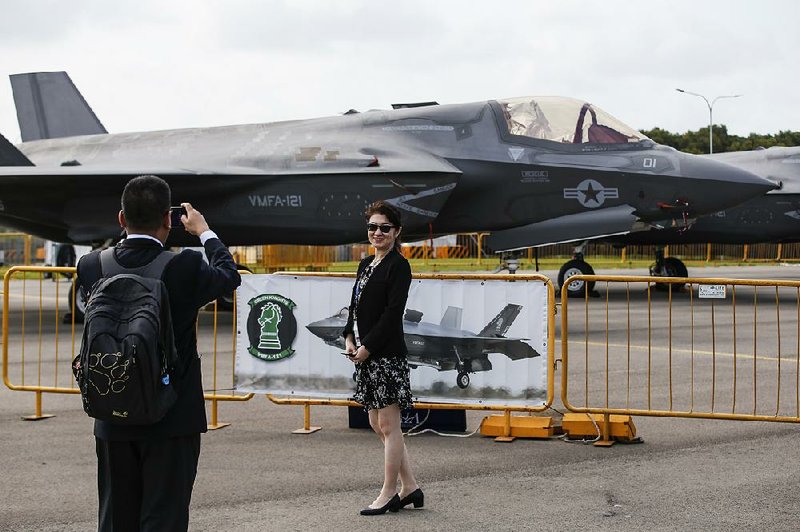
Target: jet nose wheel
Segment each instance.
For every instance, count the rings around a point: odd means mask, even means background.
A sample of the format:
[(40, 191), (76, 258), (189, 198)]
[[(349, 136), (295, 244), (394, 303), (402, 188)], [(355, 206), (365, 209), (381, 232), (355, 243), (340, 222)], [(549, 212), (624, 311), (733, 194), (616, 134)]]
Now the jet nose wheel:
[(72, 317), (71, 313), (72, 311), (72, 303), (74, 296), (75, 298), (75, 323), (82, 323), (84, 319), (86, 307), (86, 301), (85, 296), (81, 290), (77, 289), (77, 298), (75, 295), (76, 287), (74, 283), (72, 283), (68, 292), (67, 299), (67, 306), (68, 310), (64, 317), (64, 323), (71, 323)]
[(558, 275), (558, 283), (562, 288), (566, 286), (567, 292), (569, 297), (584, 297), (587, 291), (590, 293), (594, 290), (595, 281), (586, 282), (582, 280), (569, 281), (570, 278), (576, 275), (594, 275), (593, 268), (586, 262), (582, 260), (574, 259), (565, 263), (561, 268)]
[(469, 386), (470, 382), (470, 378), (468, 374), (464, 372), (460, 372), (457, 376), (457, 380), (456, 381), (459, 388), (465, 389)]
[[(651, 269), (651, 275), (667, 277), (688, 277), (688, 271), (685, 265), (680, 259), (673, 257), (666, 257), (663, 262), (663, 266), (660, 270), (654, 265)], [(677, 283), (673, 284), (661, 283), (655, 283), (656, 290), (667, 292), (672, 287), (673, 292), (678, 292), (684, 289), (686, 283)]]

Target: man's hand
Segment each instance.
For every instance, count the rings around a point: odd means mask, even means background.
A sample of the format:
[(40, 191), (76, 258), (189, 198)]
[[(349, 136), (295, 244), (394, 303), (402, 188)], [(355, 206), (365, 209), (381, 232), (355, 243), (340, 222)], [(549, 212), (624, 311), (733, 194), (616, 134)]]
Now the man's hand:
[(209, 230), (209, 226), (206, 221), (203, 215), (188, 202), (180, 203), (186, 210), (186, 214), (181, 216), (182, 223), (186, 231), (195, 236), (200, 236), (204, 231)]

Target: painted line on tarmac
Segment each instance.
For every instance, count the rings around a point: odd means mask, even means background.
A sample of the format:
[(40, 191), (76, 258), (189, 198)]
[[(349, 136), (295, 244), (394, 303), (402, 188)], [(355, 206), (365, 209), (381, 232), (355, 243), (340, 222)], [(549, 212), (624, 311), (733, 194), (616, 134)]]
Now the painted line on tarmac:
[[(694, 352), (694, 354), (713, 357), (715, 352), (706, 350), (694, 350), (682, 348), (672, 348), (672, 352), (690, 355)], [(782, 358), (758, 355), (754, 358), (757, 360), (777, 362), (780, 360), (783, 363), (797, 363), (797, 357), (795, 353), (794, 358)], [(628, 344), (607, 344), (600, 342), (589, 342), (589, 345), (599, 347), (605, 347), (605, 346), (617, 348), (627, 348)], [(742, 359), (747, 360), (753, 360), (752, 353), (737, 353), (736, 356), (737, 361)], [(644, 345), (631, 344), (629, 348), (647, 352), (648, 346)], [(716, 357), (730, 358), (734, 358), (734, 354), (727, 352), (716, 352)], [(669, 352), (669, 347), (664, 347), (652, 346), (651, 351)], [(575, 341), (576, 344), (585, 345), (587, 342)]]

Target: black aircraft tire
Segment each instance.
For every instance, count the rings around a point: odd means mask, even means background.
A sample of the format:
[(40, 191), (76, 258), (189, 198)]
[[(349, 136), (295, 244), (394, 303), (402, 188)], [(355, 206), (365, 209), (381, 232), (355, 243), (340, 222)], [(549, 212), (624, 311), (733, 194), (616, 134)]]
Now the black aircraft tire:
[[(79, 297), (75, 301), (75, 323), (82, 323), (84, 319), (86, 304), (85, 300), (79, 292)], [(70, 288), (67, 295), (67, 312), (72, 314), (72, 309), (73, 291), (76, 285), (71, 283)], [(65, 321), (67, 318), (65, 315)], [(70, 319), (71, 322), (71, 316)]]
[[(688, 277), (688, 271), (684, 263), (680, 259), (673, 257), (668, 257), (664, 259), (664, 266), (661, 272), (661, 276), (668, 277)], [(672, 291), (681, 291), (684, 287), (686, 283), (667, 284), (669, 283), (656, 283), (655, 286), (656, 290), (667, 292), (672, 285)]]
[(594, 275), (594, 270), (588, 263), (582, 260), (573, 259), (563, 264), (559, 271), (557, 280), (560, 287), (564, 287), (566, 282), (567, 293), (569, 297), (584, 297), (588, 289), (589, 294), (594, 290), (595, 282), (591, 281), (587, 283), (580, 281), (568, 282), (568, 279), (574, 275), (582, 274), (585, 275)]
[(457, 376), (457, 384), (460, 389), (465, 389), (469, 386), (470, 382), (470, 378), (468, 374), (469, 373), (461, 372)]

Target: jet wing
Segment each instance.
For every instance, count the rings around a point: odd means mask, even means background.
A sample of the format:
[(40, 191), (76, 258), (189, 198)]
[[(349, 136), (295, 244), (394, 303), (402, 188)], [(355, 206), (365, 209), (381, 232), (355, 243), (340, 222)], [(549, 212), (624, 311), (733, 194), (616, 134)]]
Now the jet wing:
[(446, 357), (449, 360), (456, 360), (452, 348), (456, 349), (462, 357), (475, 359), (479, 352), (482, 357), (490, 353), (496, 353), (504, 355), (513, 360), (536, 357), (541, 355), (527, 343), (528, 339), (522, 338), (489, 337), (483, 336), (468, 336), (458, 337), (442, 334), (420, 334), (416, 331), (414, 334), (426, 339), (426, 343), (450, 346), (442, 351), (448, 353)]
[[(421, 156), (387, 162), (384, 166), (353, 166), (296, 168), (282, 173), (280, 169), (261, 169), (250, 166), (210, 166), (180, 167), (155, 164), (133, 165), (98, 165), (22, 166), (23, 160), (14, 160), (15, 166), (0, 166), (0, 224), (56, 241), (89, 242), (119, 237), (120, 231), (115, 219), (121, 191), (130, 178), (145, 174), (159, 175), (170, 183), (175, 201), (188, 201), (198, 206), (220, 236), (230, 245), (246, 245), (260, 243), (285, 243), (289, 237), (296, 243), (333, 244), (359, 240), (363, 232), (361, 215), (365, 201), (383, 199), (404, 211), (407, 233), (422, 233), (437, 216), (458, 182), (461, 172), (444, 160)], [(268, 209), (268, 202), (274, 198), (295, 202), (290, 208)], [(286, 228), (299, 227), (304, 233)], [(4, 153), (9, 160), (14, 152)], [(174, 245), (186, 245), (176, 240)]]
[(498, 353), (506, 356), (512, 360), (518, 360), (526, 358), (533, 358), (541, 355), (522, 338), (480, 338), (476, 338), (482, 346), (483, 353)]
[(635, 209), (627, 204), (613, 207), (584, 212), (560, 217), (510, 229), (492, 232), (486, 241), (488, 246), (496, 251), (511, 251), (521, 249), (575, 241), (588, 240), (629, 233), (634, 229), (638, 219), (633, 213)]

